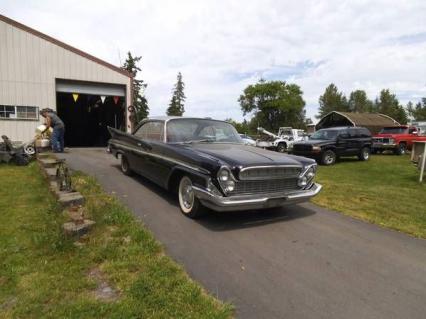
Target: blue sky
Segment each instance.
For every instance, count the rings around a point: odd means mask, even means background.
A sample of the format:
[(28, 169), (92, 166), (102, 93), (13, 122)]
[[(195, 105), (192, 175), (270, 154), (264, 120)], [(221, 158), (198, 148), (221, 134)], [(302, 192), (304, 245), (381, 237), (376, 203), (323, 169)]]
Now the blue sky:
[(152, 115), (164, 114), (169, 102), (176, 74), (180, 71), (186, 84), (186, 115), (214, 117), (220, 119), (231, 117), (238, 120), (243, 118), (237, 101), (245, 86), (257, 82), (261, 76), (267, 80), (282, 80), (300, 85), (303, 91), (308, 116), (313, 118), (317, 112), (319, 96), (332, 81), (347, 95), (354, 89), (364, 89), (372, 100), (382, 88), (389, 88), (405, 103), (409, 100), (416, 101), (426, 94), (426, 1), (269, 1), (231, 0), (201, 1), (105, 1), (50, 1), (19, 1), (0, 0), (0, 13), (10, 17), (114, 64), (121, 65), (128, 50), (143, 57), (141, 77), (149, 84), (146, 91)]

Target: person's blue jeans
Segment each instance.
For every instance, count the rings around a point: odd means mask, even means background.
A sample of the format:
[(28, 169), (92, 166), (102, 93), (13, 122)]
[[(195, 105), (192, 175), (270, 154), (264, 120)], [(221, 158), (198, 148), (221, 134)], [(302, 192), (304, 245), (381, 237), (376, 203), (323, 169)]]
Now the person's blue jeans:
[(51, 137), (51, 142), (52, 150), (55, 152), (63, 152), (64, 150), (64, 135), (65, 129), (62, 127), (55, 127), (57, 128), (53, 128), (53, 131)]

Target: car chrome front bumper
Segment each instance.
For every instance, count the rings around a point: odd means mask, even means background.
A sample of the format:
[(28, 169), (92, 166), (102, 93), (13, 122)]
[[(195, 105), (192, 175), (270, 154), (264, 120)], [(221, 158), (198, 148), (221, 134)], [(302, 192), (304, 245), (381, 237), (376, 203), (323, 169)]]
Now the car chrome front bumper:
[(315, 183), (308, 189), (286, 194), (282, 194), (278, 193), (272, 194), (247, 195), (241, 196), (232, 196), (228, 197), (217, 195), (205, 189), (194, 186), (193, 187), (196, 196), (201, 202), (205, 206), (215, 211), (223, 212), (228, 211), (232, 211), (249, 210), (270, 208), (299, 203), (308, 201), (311, 198), (318, 194), (322, 188), (322, 185)]
[(373, 143), (372, 148), (375, 149), (392, 149), (397, 147), (397, 144), (393, 143)]

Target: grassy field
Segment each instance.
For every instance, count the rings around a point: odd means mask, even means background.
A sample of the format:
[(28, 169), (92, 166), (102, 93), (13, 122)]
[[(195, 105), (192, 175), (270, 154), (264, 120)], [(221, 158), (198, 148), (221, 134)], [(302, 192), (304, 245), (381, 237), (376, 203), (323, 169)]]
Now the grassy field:
[(102, 192), (101, 187), (92, 179), (80, 174), (74, 177), (75, 186), (88, 198), (87, 209), (90, 217), (97, 222), (95, 229), (76, 244), (62, 235), (61, 228), (64, 216), (47, 189), (47, 184), (41, 176), (37, 165), (33, 163), (28, 167), (0, 166), (0, 318), (228, 318), (232, 316), (232, 309), (206, 294), (198, 284), (192, 281), (180, 267), (164, 254), (162, 249), (152, 236), (118, 201)]
[(426, 184), (418, 184), (419, 171), (410, 163), (409, 156), (375, 155), (367, 162), (362, 162), (350, 159), (345, 159), (330, 167), (319, 166), (317, 181), (324, 186), (323, 191), (312, 201), (317, 204), (343, 213), (350, 216), (383, 226), (408, 233), (417, 237), (426, 238)]

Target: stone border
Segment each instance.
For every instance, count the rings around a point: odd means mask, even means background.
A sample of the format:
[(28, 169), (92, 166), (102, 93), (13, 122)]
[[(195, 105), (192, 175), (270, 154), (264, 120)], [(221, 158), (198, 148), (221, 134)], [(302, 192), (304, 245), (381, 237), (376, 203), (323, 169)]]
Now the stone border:
[(37, 159), (38, 163), (43, 173), (50, 184), (50, 190), (64, 209), (65, 209), (70, 221), (65, 223), (63, 226), (64, 233), (68, 236), (75, 237), (80, 237), (85, 234), (95, 225), (94, 221), (84, 218), (84, 207), (85, 199), (78, 191), (61, 191), (58, 184), (57, 173), (57, 165), (59, 161), (54, 155), (53, 153), (37, 153)]

